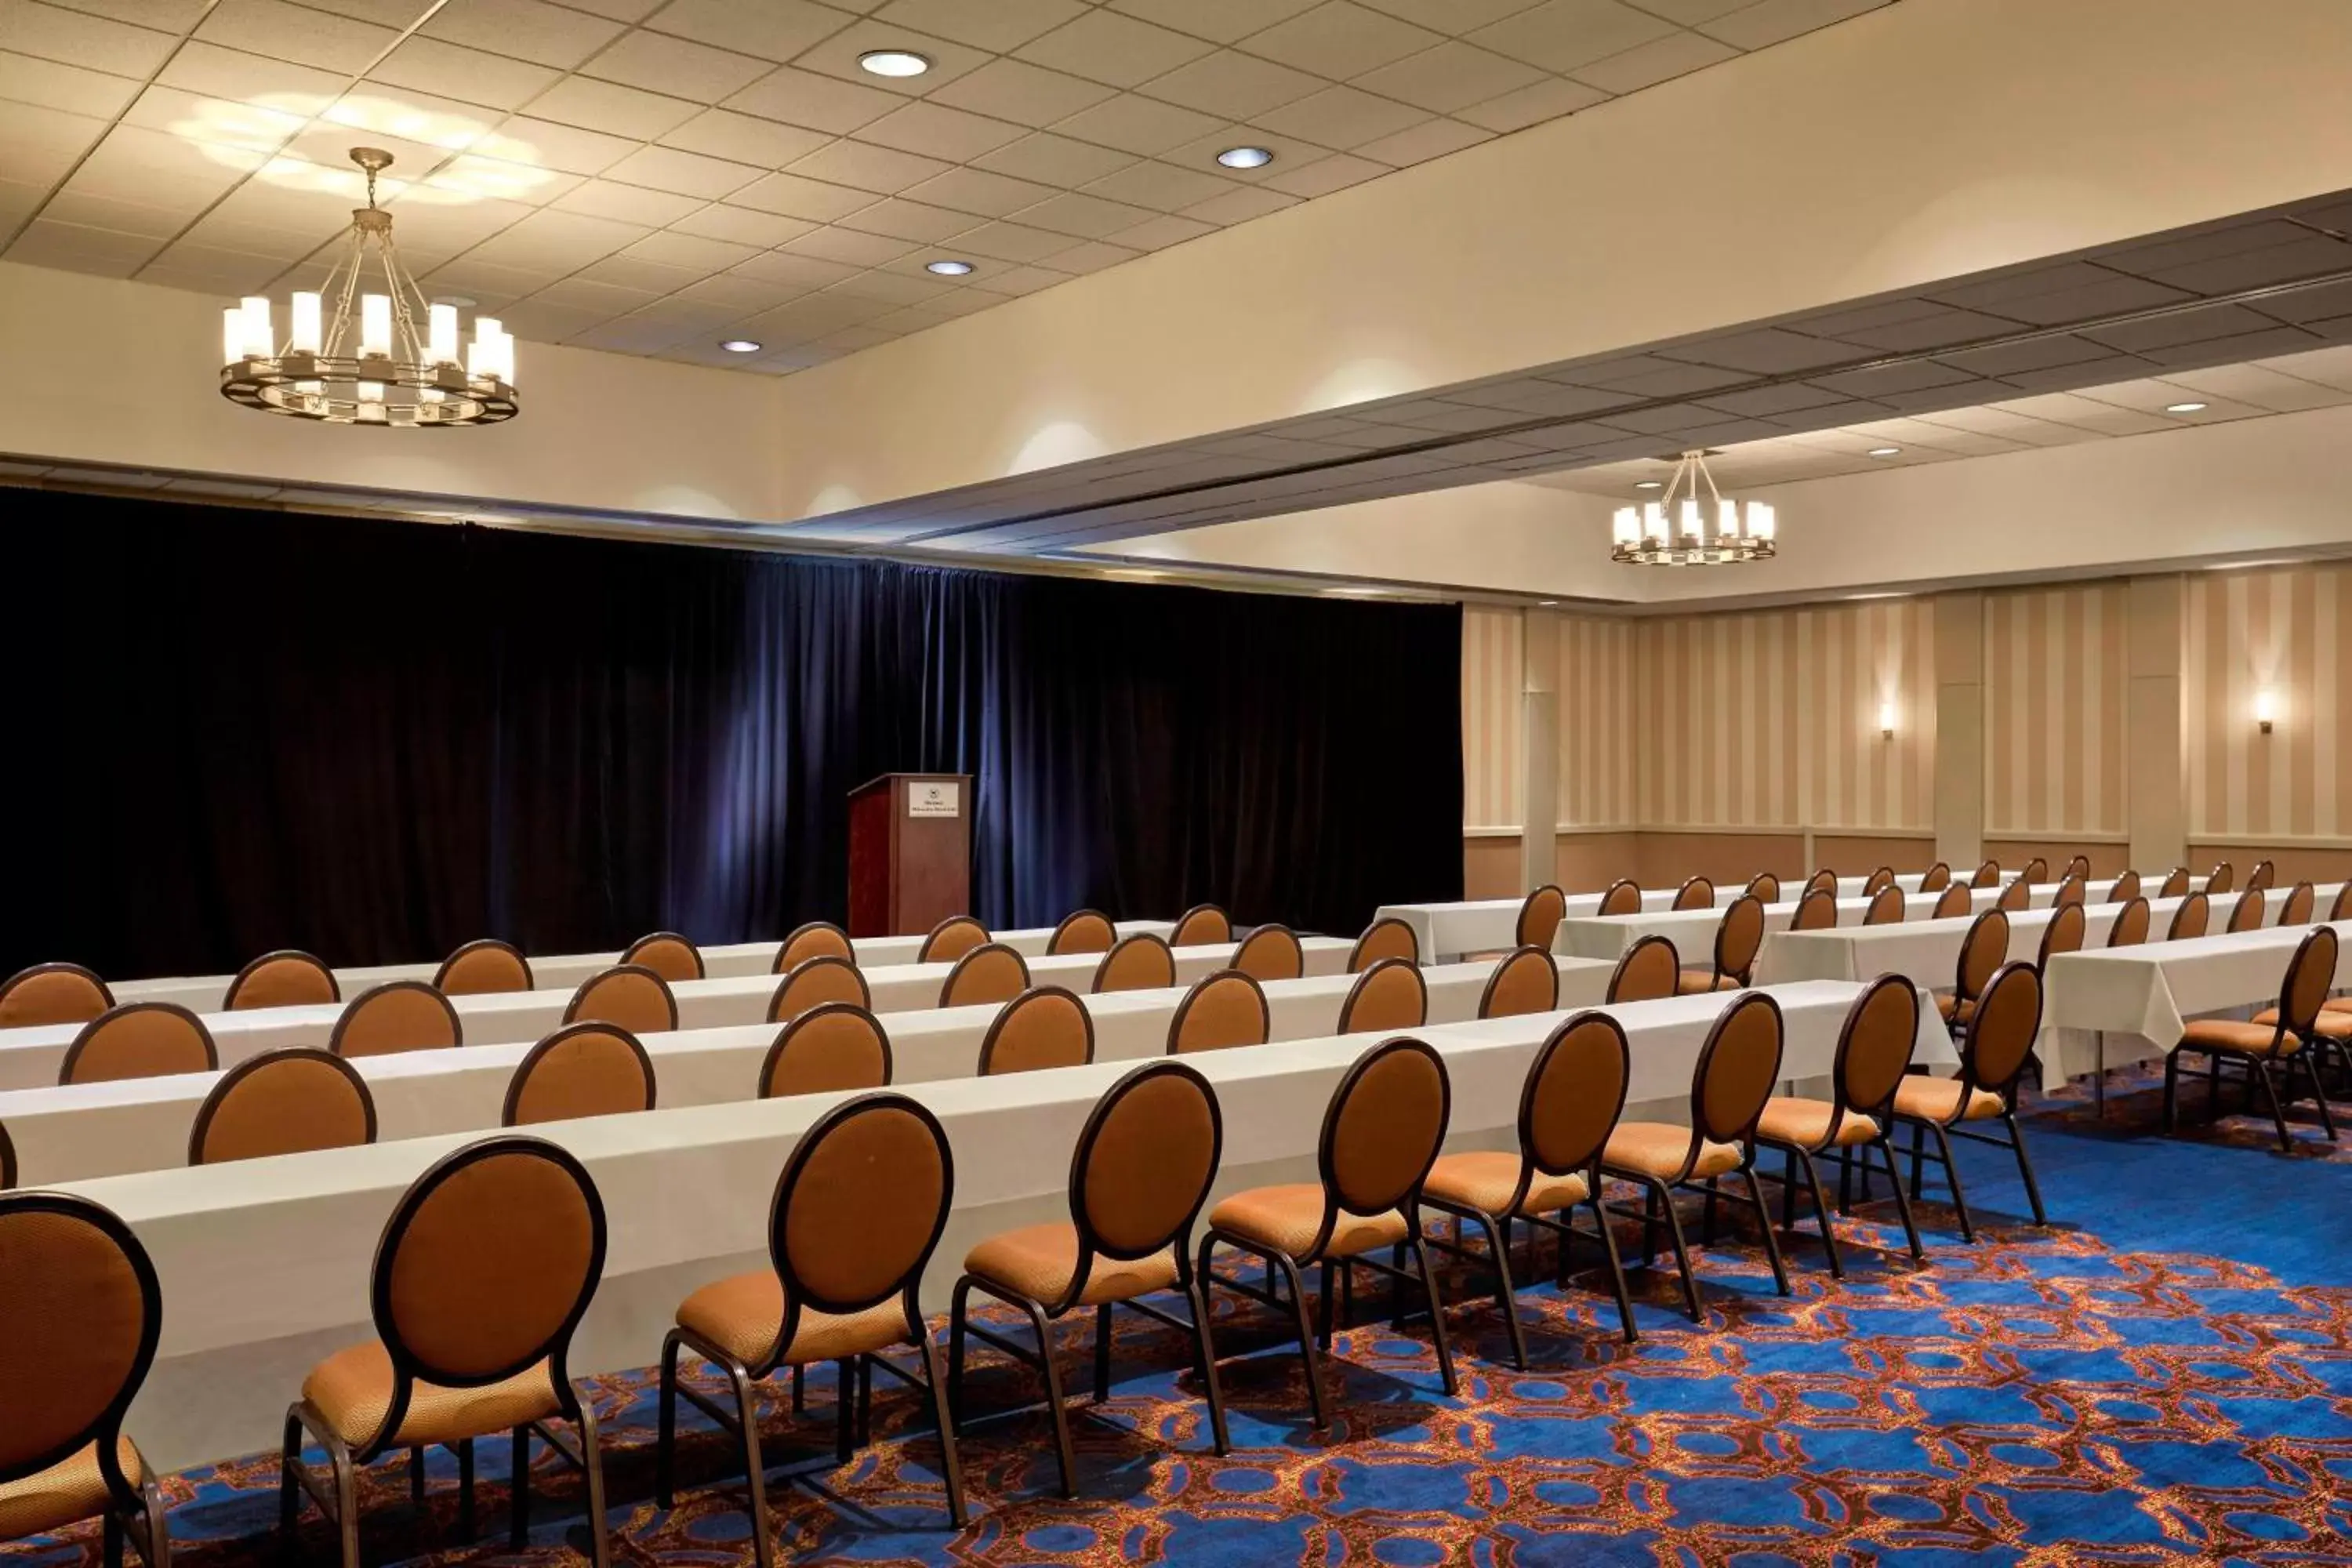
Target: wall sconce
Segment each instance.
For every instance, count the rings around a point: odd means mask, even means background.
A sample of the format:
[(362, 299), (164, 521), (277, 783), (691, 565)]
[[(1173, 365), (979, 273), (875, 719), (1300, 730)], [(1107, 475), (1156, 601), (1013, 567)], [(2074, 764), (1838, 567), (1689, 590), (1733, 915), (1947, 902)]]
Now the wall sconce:
[(2276, 701), (2274, 693), (2269, 687), (2258, 689), (2254, 700), (2254, 712), (2260, 732), (2266, 735), (2272, 734), (2276, 712)]
[(1895, 728), (1895, 704), (1891, 700), (1881, 700), (1878, 709), (1878, 718), (1883, 739), (1892, 740)]

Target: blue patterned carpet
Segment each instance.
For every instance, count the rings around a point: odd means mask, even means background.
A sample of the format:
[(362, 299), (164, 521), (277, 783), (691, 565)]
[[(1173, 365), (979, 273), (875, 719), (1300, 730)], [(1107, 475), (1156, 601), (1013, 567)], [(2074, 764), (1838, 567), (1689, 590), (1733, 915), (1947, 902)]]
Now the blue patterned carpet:
[[(2032, 1228), (2013, 1167), (1998, 1151), (1966, 1149), (1962, 1166), (1983, 1240), (1962, 1246), (1948, 1209), (1927, 1205), (1928, 1267), (1912, 1270), (1883, 1201), (1854, 1220), (1845, 1282), (1831, 1281), (1816, 1243), (1790, 1247), (1795, 1298), (1779, 1299), (1753, 1241), (1722, 1241), (1701, 1256), (1706, 1326), (1682, 1317), (1669, 1274), (1635, 1279), (1642, 1343), (1622, 1347), (1598, 1279), (1522, 1290), (1534, 1369), (1514, 1373), (1491, 1302), (1454, 1310), (1463, 1394), (1443, 1395), (1424, 1332), (1360, 1327), (1339, 1342), (1339, 1422), (1324, 1438), (1309, 1431), (1299, 1367), (1263, 1316), (1220, 1317), (1224, 1372), (1234, 1454), (1211, 1458), (1186, 1352), (1172, 1336), (1124, 1318), (1113, 1398), (1073, 1421), (1081, 1469), (1077, 1501), (1056, 1498), (1049, 1428), (1041, 1414), (982, 1421), (963, 1441), (973, 1520), (961, 1533), (946, 1528), (933, 1440), (911, 1394), (877, 1380), (877, 1445), (842, 1468), (831, 1462), (831, 1379), (820, 1373), (797, 1425), (780, 1396), (765, 1427), (782, 1563), (927, 1564), (1546, 1564), (2352, 1563), (2352, 1139), (2332, 1151), (2305, 1122), (2294, 1155), (2277, 1151), (2265, 1117), (2206, 1123), (2199, 1090), (2181, 1137), (2158, 1136), (2151, 1083), (2111, 1092), (2104, 1123), (2075, 1095), (2040, 1106), (2029, 1130), (2054, 1226)], [(615, 1561), (690, 1568), (749, 1565), (748, 1522), (725, 1439), (698, 1423), (686, 1441), (679, 1508), (652, 1503), (650, 1375), (601, 1381)], [(366, 1480), (370, 1563), (503, 1562), (506, 1443), (483, 1441), (479, 1540), (454, 1541), (453, 1461), (436, 1453), (432, 1506), (412, 1510), (403, 1467), (381, 1466)], [(174, 1549), (186, 1568), (259, 1568), (275, 1561), (276, 1461), (261, 1458), (173, 1479)], [(533, 1565), (584, 1556), (577, 1482), (554, 1468), (534, 1476)], [(97, 1563), (94, 1531), (0, 1549), (0, 1568)], [(983, 1357), (970, 1385), (973, 1415), (1034, 1397), (1024, 1373)], [(331, 1564), (332, 1540), (307, 1510), (302, 1559)], [(1085, 1386), (1082, 1327), (1068, 1326), (1074, 1386)]]

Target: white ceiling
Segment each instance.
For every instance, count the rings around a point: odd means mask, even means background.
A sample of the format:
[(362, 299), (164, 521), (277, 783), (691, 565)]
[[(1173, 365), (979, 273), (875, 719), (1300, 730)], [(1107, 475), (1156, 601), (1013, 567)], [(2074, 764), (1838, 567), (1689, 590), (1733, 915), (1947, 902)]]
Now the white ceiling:
[[(1890, 0), (0, 0), (0, 253), (11, 259), (232, 295), (315, 283), (361, 190), (346, 149), (363, 142), (395, 153), (392, 206), (404, 255), (432, 293), (477, 300), (522, 338), (774, 373), (791, 372), (1538, 123), (1874, 8)], [(916, 49), (936, 62), (924, 76), (895, 82), (860, 70), (857, 56), (877, 47)], [(1243, 142), (1277, 153), (1263, 171), (1226, 172), (1213, 154)], [(969, 279), (940, 279), (922, 264), (949, 256), (975, 263)], [(715, 347), (739, 335), (766, 345), (748, 358)]]

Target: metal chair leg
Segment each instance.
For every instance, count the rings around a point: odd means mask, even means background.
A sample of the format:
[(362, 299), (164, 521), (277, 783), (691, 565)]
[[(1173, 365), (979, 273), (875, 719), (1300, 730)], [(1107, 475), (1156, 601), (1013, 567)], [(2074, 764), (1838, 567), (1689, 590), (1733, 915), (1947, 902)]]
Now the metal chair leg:
[(1481, 1211), (1475, 1218), (1487, 1236), (1496, 1277), (1496, 1296), (1497, 1308), (1507, 1326), (1516, 1369), (1524, 1372), (1528, 1370), (1527, 1352), (1522, 1329), (1516, 1312), (1515, 1292), (1507, 1249), (1501, 1226), (1495, 1217)]
[(1757, 1215), (1759, 1227), (1779, 1294), (1785, 1296), (1791, 1294), (1791, 1287), (1772, 1225), (1770, 1213), (1752, 1163), (1742, 1167), (1741, 1171)]
[(473, 1440), (466, 1437), (455, 1445), (458, 1466), (459, 1482), (459, 1510), (457, 1525), (459, 1540), (470, 1542), (475, 1538), (476, 1521), (475, 1471)]
[(748, 1499), (752, 1528), (756, 1568), (775, 1568), (764, 1480), (764, 1468), (759, 1438), (757, 1398), (746, 1368), (731, 1361), (724, 1366), (735, 1393), (740, 1430), (740, 1439), (748, 1478)]
[(1953, 1205), (1960, 1224), (1964, 1242), (1973, 1243), (1976, 1239), (1951, 1144), (1942, 1126), (1932, 1121), (1925, 1124), (1933, 1133), (1941, 1153), (1951, 1192)]
[(1698, 1299), (1685, 1235), (1670, 1191), (1654, 1178), (1644, 1178), (1651, 1183), (1654, 1198), (1663, 1200), (1661, 1205), (1677, 1264), (1688, 1317), (1696, 1323), (1704, 1323), (1705, 1314)]
[(2282, 1103), (2267, 1061), (2261, 1058), (2249, 1058), (2249, 1064), (2254, 1072), (2249, 1077), (2258, 1076), (2272, 1113), (2282, 1151), (2292, 1152), (2294, 1146), (2292, 1136), (2285, 1121)]
[(1076, 1463), (1065, 1403), (1063, 1384), (1055, 1359), (1052, 1326), (1039, 1304), (1024, 1300), (1018, 1303), (1026, 1313), (1036, 1339), (1048, 1407), (1052, 1419), (1060, 1473), (1061, 1495), (1066, 1499), (1075, 1498)]
[(1114, 1318), (1112, 1303), (1101, 1303), (1097, 1311), (1095, 1338), (1095, 1403), (1101, 1404), (1109, 1398), (1114, 1345)]
[(517, 1552), (524, 1550), (528, 1541), (530, 1500), (530, 1430), (527, 1425), (513, 1428), (511, 1434), (509, 1548)]
[(678, 1359), (682, 1344), (675, 1330), (666, 1336), (661, 1362), (657, 1407), (657, 1436), (656, 1464), (656, 1500), (658, 1506), (666, 1510), (675, 1507), (675, 1475), (676, 1409), (677, 1395)]
[(1192, 1312), (1204, 1397), (1210, 1415), (1213, 1449), (1221, 1458), (1231, 1451), (1216, 1369), (1216, 1357), (1213, 1341), (1207, 1299), (1198, 1279), (1187, 1280), (1185, 1287)]
[[(1830, 1270), (1833, 1279), (1843, 1279), (1838, 1239), (1814, 1160), (1805, 1151), (1792, 1151), (1801, 1167), (1813, 1201), (1816, 1221), (1822, 1234)], [(1793, 1223), (1789, 1228), (1793, 1232)]]
[(942, 1448), (942, 1473), (951, 1526), (961, 1530), (969, 1522), (957, 1436), (951, 1420), (937, 1348), (927, 1331), (920, 1335), (919, 1351)]
[(969, 1276), (959, 1279), (952, 1294), (950, 1319), (950, 1336), (947, 1367), (947, 1391), (950, 1417), (960, 1434), (964, 1413), (964, 1387), (968, 1311), (972, 1283)]
[[(1591, 1201), (1596, 1225), (1606, 1257), (1612, 1282), (1619, 1309), (1623, 1340), (1628, 1345), (1638, 1342), (1638, 1331), (1635, 1324), (1621, 1255), (1609, 1224), (1609, 1217), (1595, 1182)], [(1563, 1260), (1566, 1255), (1567, 1240), (1564, 1234), (1561, 1242)]]
[(2311, 1085), (2313, 1096), (2326, 1136), (2331, 1143), (2336, 1142), (2336, 1132), (2326, 1093), (2322, 1084), (2315, 1050), (2307, 1049), (2297, 1053), (2289, 1061), (2290, 1093), (2294, 1070), (2298, 1064), (2302, 1067)]
[(1297, 1264), (1285, 1253), (1274, 1252), (1269, 1260), (1281, 1270), (1288, 1282), (1302, 1359), (1307, 1381), (1315, 1428), (1321, 1431), (1330, 1426), (1315, 1334), (1309, 1322), (1306, 1304), (1305, 1285)]
[(2162, 1130), (2168, 1134), (2176, 1131), (2179, 1056), (2176, 1048), (2167, 1054), (2163, 1090), (2161, 1119)]
[(1418, 1217), (1414, 1215), (1410, 1247), (1426, 1297), (1432, 1326), (1432, 1335), (1444, 1391), (1449, 1397), (1458, 1394), (1459, 1385), (1445, 1331), (1444, 1305), (1425, 1246), (1420, 1237)]
[(2013, 1112), (2004, 1110), (2003, 1119), (2007, 1124), (2035, 1224), (2040, 1226), (2049, 1222), (2021, 1127)]
[(1879, 1139), (1864, 1148), (1862, 1164), (1866, 1184), (1869, 1171), (1868, 1150), (1874, 1147), (1885, 1155), (1890, 1172), (1890, 1181), (1914, 1264), (1924, 1264), (1924, 1250), (1909, 1199), (1896, 1169), (1895, 1153), (1890, 1139), (1883, 1132)]

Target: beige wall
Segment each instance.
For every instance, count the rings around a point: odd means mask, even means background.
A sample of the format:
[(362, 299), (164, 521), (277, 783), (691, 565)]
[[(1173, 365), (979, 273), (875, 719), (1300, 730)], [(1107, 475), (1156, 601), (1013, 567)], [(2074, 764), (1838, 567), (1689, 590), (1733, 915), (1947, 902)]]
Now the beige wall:
[(1523, 631), (1520, 612), (1469, 605), (1464, 611), (1462, 663), (1465, 826), (1516, 830), (1521, 826), (1523, 723), (1521, 670)]
[(2125, 722), (2128, 693), (2126, 587), (2121, 582), (1988, 594), (1984, 599), (1985, 831), (1989, 840), (2085, 834), (2124, 836), (2127, 830)]
[(1637, 822), (1641, 749), (1637, 742), (1637, 626), (1626, 620), (1590, 616), (1560, 616), (1558, 644), (1559, 706), (1556, 824), (1566, 828), (1623, 828)]
[[(2196, 574), (2187, 582), (2184, 609), (2183, 699), (2189, 838), (2200, 843), (2335, 839), (2352, 834), (2352, 780), (2339, 764), (2339, 737), (2352, 731), (2352, 689), (2340, 628), (2352, 630), (2352, 567), (2333, 566)], [(2261, 733), (2254, 714), (2257, 692), (2268, 689), (2276, 707), (2272, 733)]]

